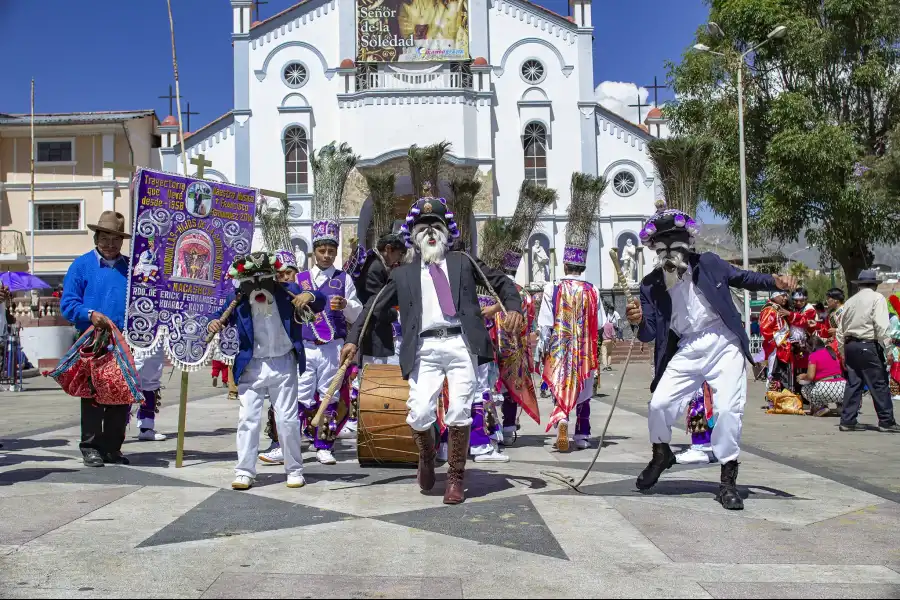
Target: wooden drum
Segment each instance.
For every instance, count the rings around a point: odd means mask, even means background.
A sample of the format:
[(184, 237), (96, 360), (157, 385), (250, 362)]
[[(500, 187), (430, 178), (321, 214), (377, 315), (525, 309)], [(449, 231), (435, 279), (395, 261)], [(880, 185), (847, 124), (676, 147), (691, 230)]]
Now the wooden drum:
[(363, 367), (359, 392), (357, 454), (360, 466), (390, 465), (416, 467), (418, 463), (418, 450), (413, 440), (411, 431), (406, 422), (409, 391), (409, 383), (402, 378), (400, 366), (369, 364)]

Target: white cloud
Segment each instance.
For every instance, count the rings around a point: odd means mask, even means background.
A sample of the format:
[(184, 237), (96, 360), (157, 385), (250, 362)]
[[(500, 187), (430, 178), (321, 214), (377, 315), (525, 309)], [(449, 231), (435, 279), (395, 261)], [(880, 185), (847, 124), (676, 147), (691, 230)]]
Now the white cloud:
[(595, 98), (599, 104), (635, 124), (643, 123), (651, 106), (642, 106), (640, 110), (640, 119), (638, 115), (638, 108), (628, 105), (637, 104), (639, 98), (641, 104), (648, 104), (649, 90), (644, 87), (638, 87), (635, 83), (626, 82), (604, 81), (595, 88)]

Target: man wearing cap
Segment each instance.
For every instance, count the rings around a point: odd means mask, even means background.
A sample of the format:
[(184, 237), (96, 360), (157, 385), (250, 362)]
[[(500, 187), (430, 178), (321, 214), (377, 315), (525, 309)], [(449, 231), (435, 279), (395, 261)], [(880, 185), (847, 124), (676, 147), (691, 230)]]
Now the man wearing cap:
[(328, 300), (325, 310), (317, 314), (314, 322), (303, 326), (303, 337), (306, 350), (307, 369), (299, 381), (299, 401), (304, 406), (308, 424), (307, 433), (313, 436), (318, 462), (328, 465), (337, 464), (332, 451), (341, 429), (349, 417), (349, 411), (339, 410), (338, 404), (341, 396), (348, 396), (349, 392), (334, 395), (325, 411), (324, 422), (318, 427), (312, 427), (311, 421), (340, 367), (339, 355), (347, 334), (348, 324), (356, 320), (362, 309), (353, 281), (349, 274), (335, 267), (334, 263), (337, 256), (340, 230), (340, 223), (335, 219), (322, 219), (314, 222), (312, 240), (315, 263), (311, 269), (300, 273), (297, 280), (302, 290), (316, 290), (322, 293)]
[[(124, 240), (132, 237), (125, 232), (125, 217), (116, 211), (103, 211), (96, 225), (87, 225), (94, 234), (95, 248), (74, 260), (65, 276), (60, 307), (63, 316), (73, 324), (80, 335), (92, 325), (99, 329), (108, 329), (112, 323), (120, 330), (124, 328), (129, 261), (121, 252)], [(85, 466), (102, 467), (104, 463), (129, 464), (121, 452), (130, 411), (130, 405), (101, 405), (88, 397), (81, 400), (81, 441), (80, 446)]]
[(697, 389), (706, 381), (711, 388), (715, 423), (711, 438), (711, 449), (722, 464), (720, 486), (716, 499), (728, 510), (743, 510), (743, 501), (737, 492), (736, 483), (743, 410), (746, 402), (746, 360), (752, 360), (748, 339), (741, 318), (732, 300), (730, 288), (764, 291), (787, 290), (794, 286), (794, 278), (739, 270), (713, 253), (695, 253), (692, 246), (699, 227), (690, 216), (680, 210), (668, 209), (661, 202), (658, 211), (642, 228), (641, 241), (659, 256), (659, 266), (643, 278), (640, 288), (640, 304), (636, 300), (629, 304), (626, 316), (630, 324), (639, 325), (638, 337), (643, 342), (655, 341), (655, 376), (651, 386), (648, 421), (653, 457), (636, 481), (638, 489), (647, 490), (654, 486), (663, 472), (677, 462), (670, 446), (672, 425)]
[(843, 355), (847, 373), (847, 380), (839, 429), (843, 431), (863, 431), (867, 427), (857, 422), (861, 403), (863, 383), (869, 388), (879, 420), (878, 430), (882, 432), (900, 433), (900, 428), (895, 420), (883, 350), (889, 347), (890, 339), (889, 330), (890, 326), (889, 311), (886, 298), (875, 290), (880, 282), (874, 270), (863, 270), (854, 282), (860, 290), (843, 305), (843, 311), (836, 332), (839, 349)]
[[(449, 404), (445, 419), (449, 432), (449, 464), (444, 504), (457, 504), (464, 501), (464, 474), (471, 422), (472, 404), (481, 393), (477, 386), (476, 366), (494, 359), (493, 346), (485, 326), (476, 290), (476, 283), (489, 284), (495, 289), (508, 312), (504, 325), (517, 332), (524, 323), (519, 293), (507, 277), (478, 261), (472, 262), (464, 253), (447, 251), (458, 234), (457, 226), (443, 198), (423, 197), (414, 204), (402, 229), (407, 244), (415, 247), (416, 253), (411, 262), (394, 268), (381, 294), (368, 300), (364, 312), (373, 311), (374, 318), (389, 319), (392, 307), (398, 306), (403, 329), (400, 357), (402, 376), (409, 381), (408, 422), (419, 450), (418, 483), (423, 491), (431, 490), (435, 484), (434, 463), (436, 444), (433, 428), (437, 415), (437, 401), (446, 378), (449, 389)], [(358, 319), (348, 335), (341, 360), (355, 356), (364, 319)]]

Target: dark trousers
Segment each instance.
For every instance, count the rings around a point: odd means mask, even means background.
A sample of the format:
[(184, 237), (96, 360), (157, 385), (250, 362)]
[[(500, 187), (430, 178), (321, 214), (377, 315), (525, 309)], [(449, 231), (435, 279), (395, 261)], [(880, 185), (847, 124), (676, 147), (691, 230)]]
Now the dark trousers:
[(81, 449), (93, 448), (104, 454), (114, 456), (121, 452), (122, 445), (124, 441), (131, 405), (127, 404), (119, 405), (99, 405), (92, 399), (82, 398), (81, 403)]
[(856, 423), (862, 400), (863, 384), (867, 386), (873, 399), (880, 425), (889, 425), (895, 422), (892, 402), (889, 387), (885, 361), (880, 347), (873, 341), (850, 340), (845, 343), (845, 358), (847, 374), (847, 385), (845, 391), (841, 423), (847, 425)]

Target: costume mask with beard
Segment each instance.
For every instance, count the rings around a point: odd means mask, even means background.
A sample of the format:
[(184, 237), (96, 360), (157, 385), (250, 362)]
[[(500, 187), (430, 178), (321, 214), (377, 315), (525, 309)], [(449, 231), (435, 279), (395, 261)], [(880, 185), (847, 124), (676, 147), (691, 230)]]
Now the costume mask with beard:
[(448, 246), (449, 232), (441, 223), (423, 223), (416, 225), (413, 229), (413, 237), (416, 249), (421, 253), (422, 259), (426, 264), (430, 264), (439, 262), (445, 257)]
[(662, 269), (667, 290), (673, 287), (682, 280), (689, 267), (688, 262), (688, 256), (690, 251), (690, 247), (688, 243), (681, 241), (660, 241), (652, 244), (652, 249), (656, 252), (658, 259), (658, 266)]
[(239, 281), (239, 289), (242, 295), (248, 298), (253, 313), (268, 316), (272, 314), (272, 307), (274, 303), (274, 291), (276, 284), (275, 275), (267, 275), (257, 276)]

